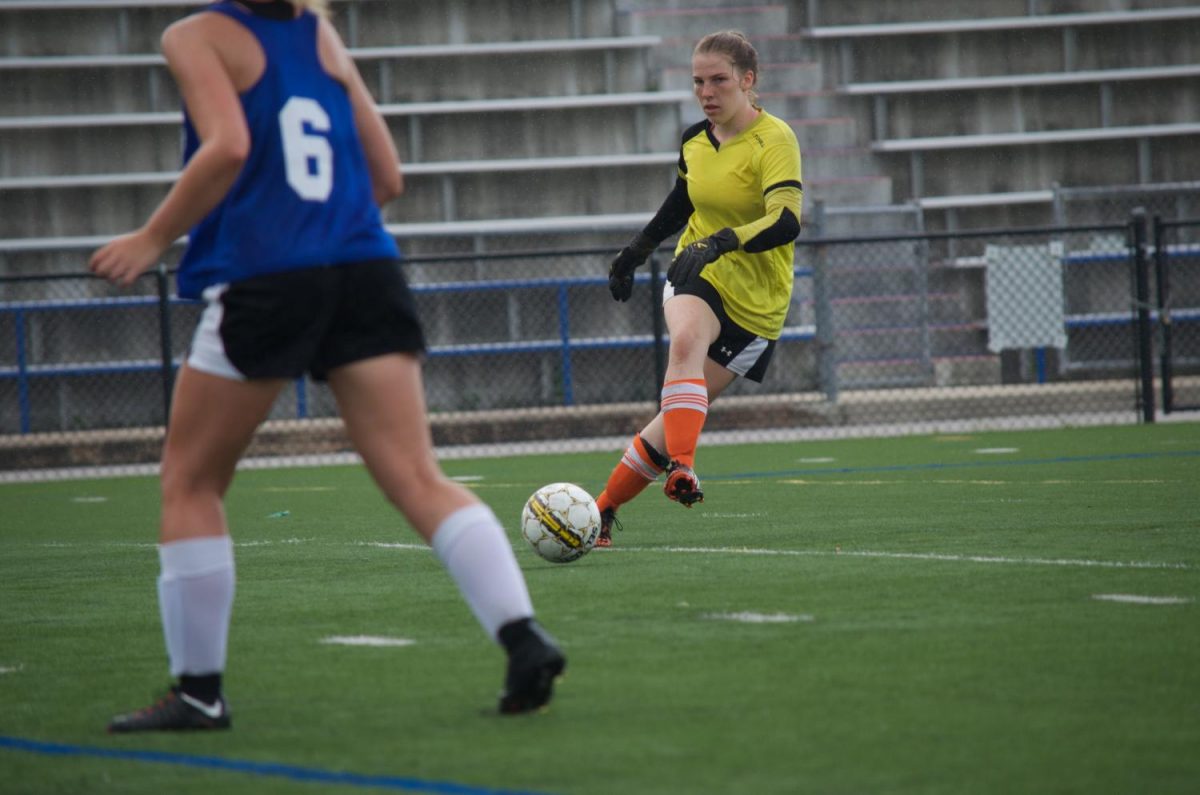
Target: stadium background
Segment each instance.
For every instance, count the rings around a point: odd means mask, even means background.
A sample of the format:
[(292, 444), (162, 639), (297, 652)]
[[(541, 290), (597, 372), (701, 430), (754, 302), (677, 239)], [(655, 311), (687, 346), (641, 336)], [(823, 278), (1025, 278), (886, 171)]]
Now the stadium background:
[[(1122, 0), (919, 2), (529, 2), (346, 0), (333, 3), (334, 18), (384, 111), (405, 162), (407, 194), (387, 209), (387, 220), (405, 251), (432, 345), (426, 373), (435, 439), (446, 456), (517, 450), (616, 449), (655, 409), (665, 340), (656, 298), (670, 250), (656, 255), (628, 305), (610, 301), (604, 276), (613, 251), (652, 214), (673, 180), (679, 131), (698, 116), (689, 88), (690, 44), (712, 29), (741, 28), (760, 49), (762, 105), (795, 127), (804, 158), (805, 208), (789, 325), (766, 384), (737, 386), (713, 407), (706, 433), (711, 441), (1146, 421), (1200, 405), (1200, 9), (1188, 2)], [(173, 372), (186, 346), (198, 308), (174, 297), (170, 272), (180, 249), (130, 291), (119, 291), (85, 275), (85, 257), (99, 242), (139, 224), (164, 194), (179, 164), (178, 97), (156, 51), (160, 30), (196, 4), (165, 0), (20, 0), (0, 3), (0, 467), (16, 478), (62, 468), (151, 466), (157, 458)], [(250, 453), (263, 459), (348, 455), (329, 392), (302, 380), (283, 396)]]

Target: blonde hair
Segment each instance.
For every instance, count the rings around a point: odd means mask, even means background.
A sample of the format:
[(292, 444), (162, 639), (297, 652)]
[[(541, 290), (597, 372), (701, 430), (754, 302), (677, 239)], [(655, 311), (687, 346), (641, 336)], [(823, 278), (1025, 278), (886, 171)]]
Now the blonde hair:
[(758, 84), (759, 70), (758, 53), (743, 32), (736, 30), (725, 30), (709, 34), (700, 39), (693, 51), (693, 55), (702, 54), (718, 54), (729, 58), (735, 70), (742, 74), (750, 72), (754, 75), (754, 81), (749, 92), (751, 103), (758, 107), (758, 96), (755, 90)]
[(290, 0), (293, 5), (309, 10), (321, 17), (329, 17), (329, 0)]

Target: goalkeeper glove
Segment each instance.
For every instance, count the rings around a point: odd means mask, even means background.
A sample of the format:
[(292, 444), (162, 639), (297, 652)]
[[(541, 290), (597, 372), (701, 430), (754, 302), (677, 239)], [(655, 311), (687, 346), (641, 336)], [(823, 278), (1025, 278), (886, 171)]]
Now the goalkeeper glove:
[(724, 228), (709, 237), (695, 241), (684, 248), (676, 257), (669, 267), (667, 277), (672, 286), (678, 287), (699, 276), (704, 267), (717, 259), (725, 253), (735, 250), (739, 247), (739, 241), (731, 228)]
[(625, 302), (631, 297), (635, 269), (644, 263), (658, 245), (642, 233), (638, 233), (629, 244), (620, 251), (609, 266), (609, 288), (614, 300)]

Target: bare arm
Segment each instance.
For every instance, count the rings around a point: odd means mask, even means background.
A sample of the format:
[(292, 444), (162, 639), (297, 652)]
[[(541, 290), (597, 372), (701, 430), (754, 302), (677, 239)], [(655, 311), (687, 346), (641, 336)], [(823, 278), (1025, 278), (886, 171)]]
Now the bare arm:
[(386, 123), (382, 117), (353, 60), (346, 50), (335, 28), (326, 18), (320, 21), (319, 44), (323, 61), (334, 76), (342, 82), (348, 93), (356, 126), (369, 171), (376, 203), (382, 205), (401, 194), (404, 188), (398, 153)]
[(228, 194), (250, 150), (250, 136), (235, 86), (218, 53), (212, 45), (204, 14), (174, 25), (165, 32), (162, 40), (164, 54), (178, 85), (201, 143), (174, 185), (143, 227), (132, 233), (115, 239), (92, 255), (88, 265), (96, 274), (126, 286), (156, 262), (171, 244), (209, 213)]

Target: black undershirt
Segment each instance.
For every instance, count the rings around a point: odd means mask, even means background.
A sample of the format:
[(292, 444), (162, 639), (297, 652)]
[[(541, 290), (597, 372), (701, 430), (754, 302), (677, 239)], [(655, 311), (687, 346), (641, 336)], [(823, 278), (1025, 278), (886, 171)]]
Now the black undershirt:
[(296, 17), (296, 7), (286, 0), (271, 0), (271, 2), (262, 3), (256, 2), (238, 2), (253, 15), (272, 20), (290, 20)]

